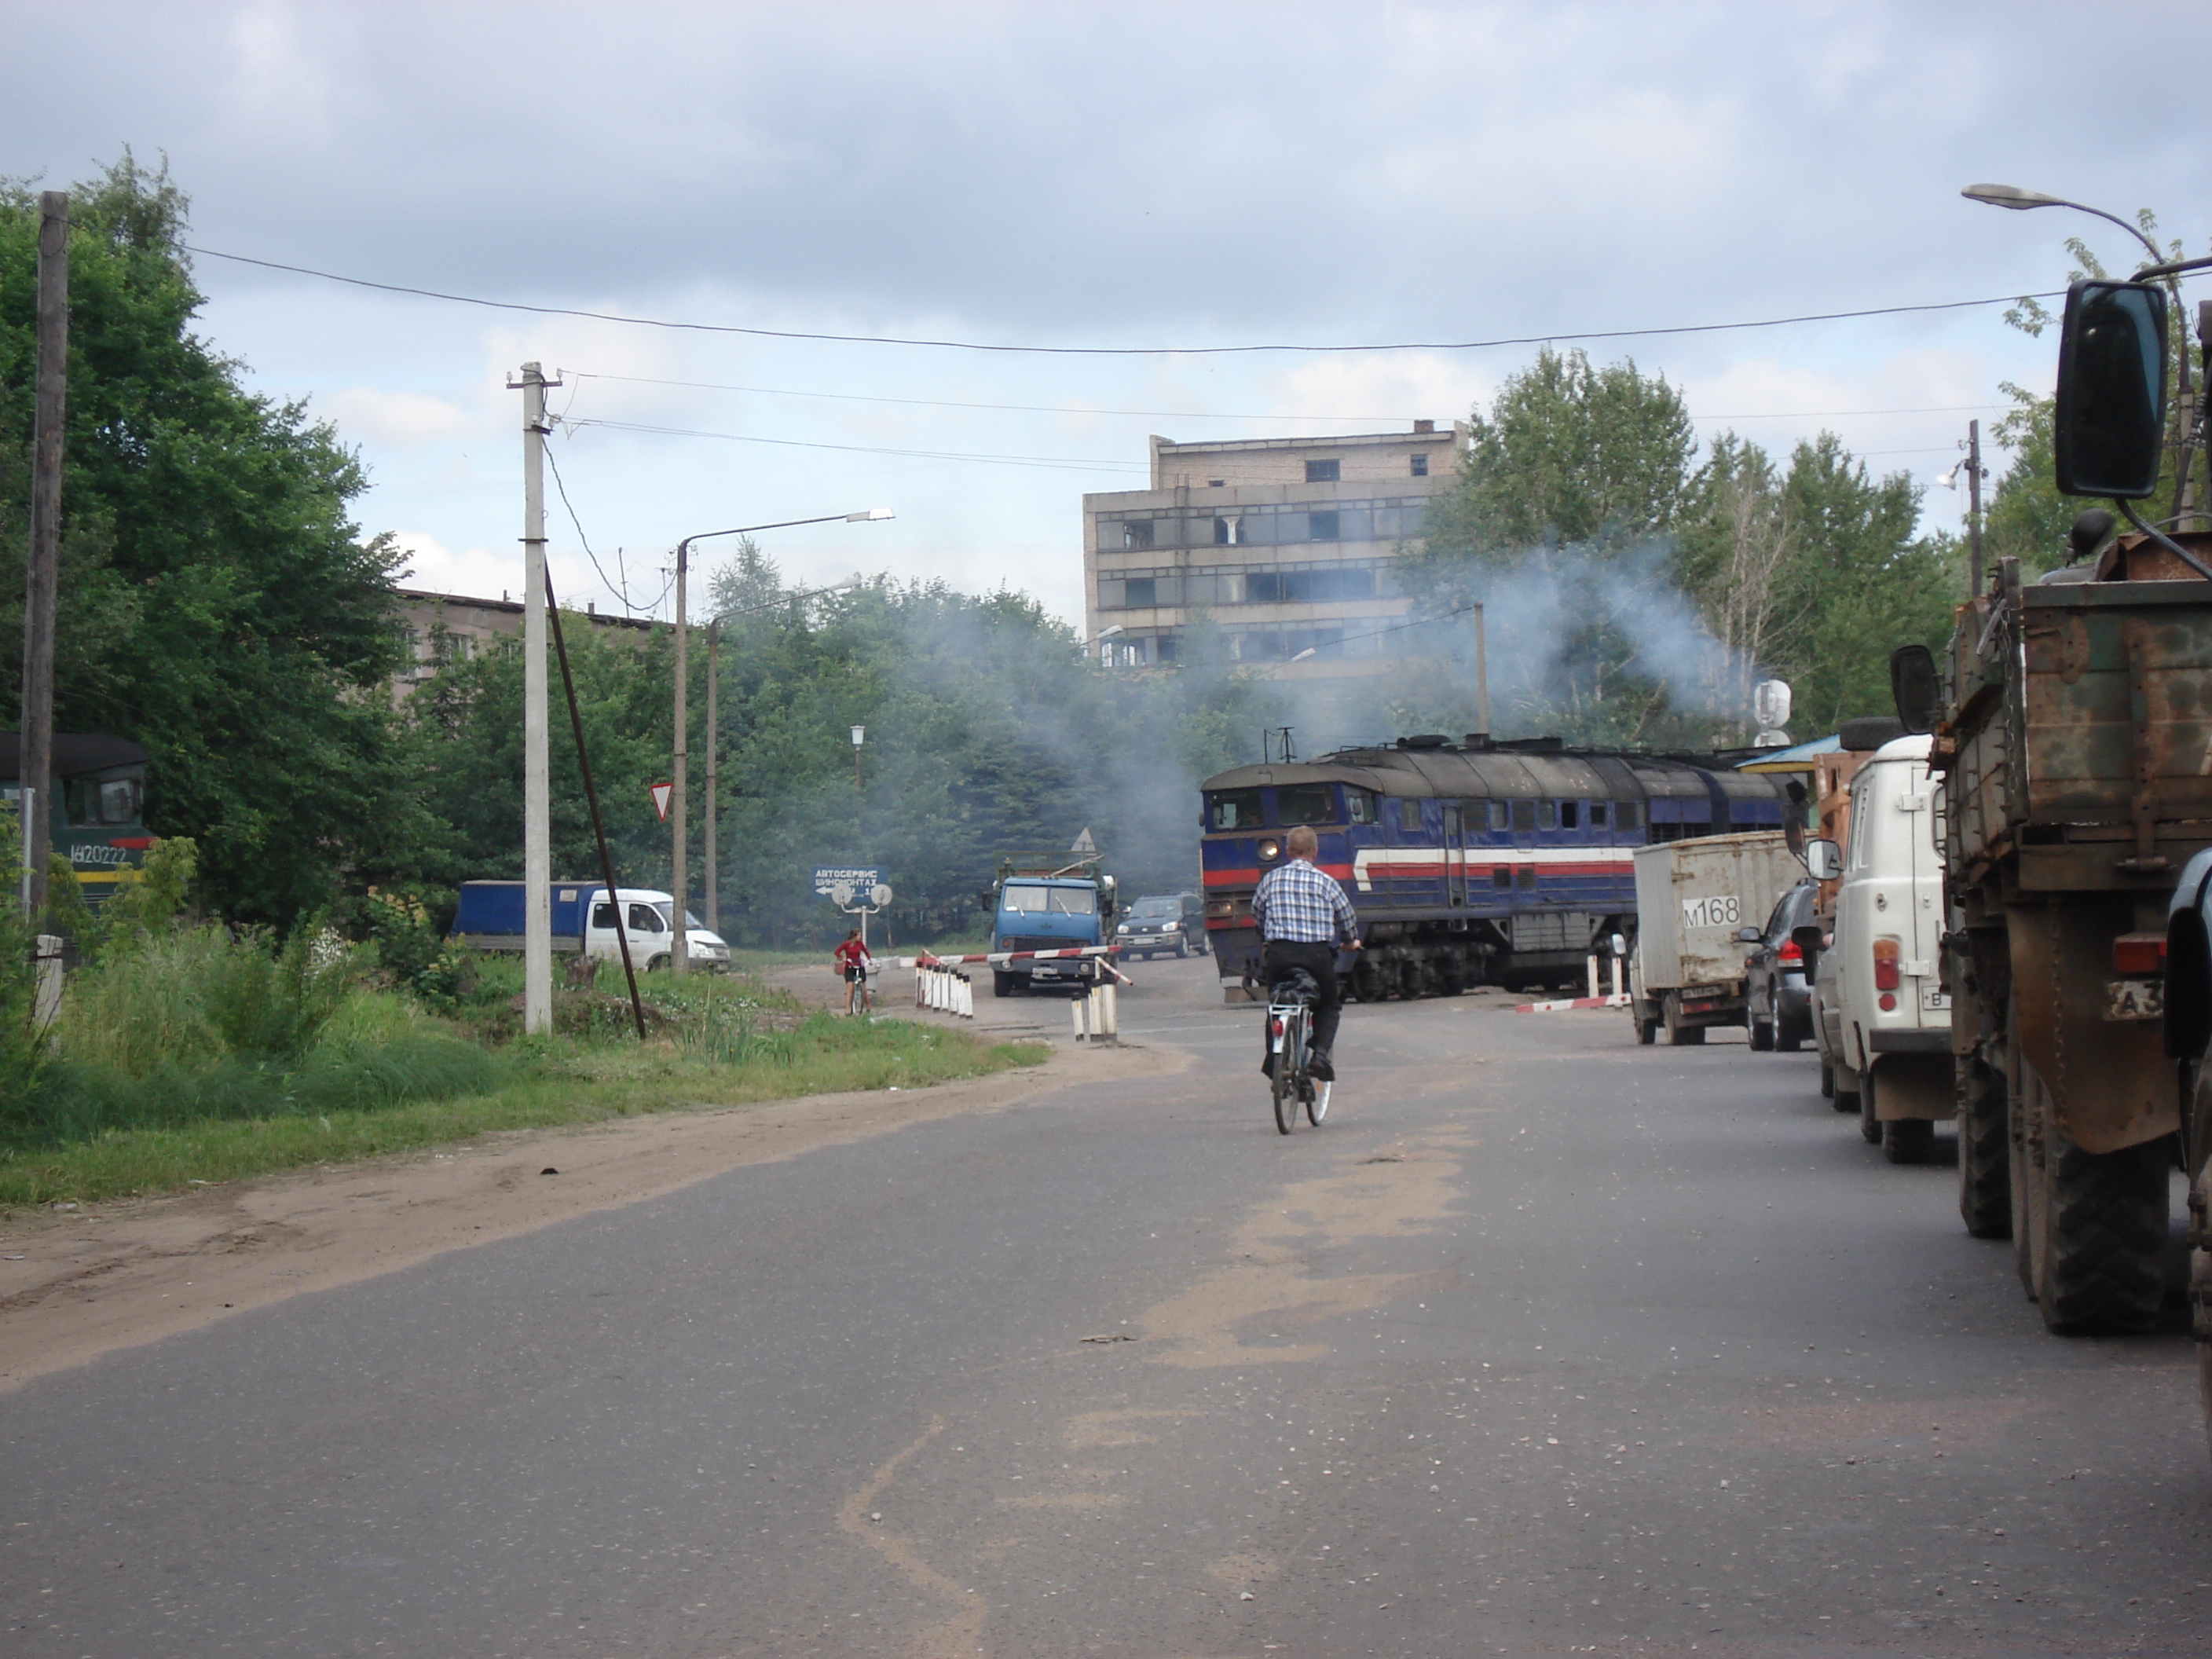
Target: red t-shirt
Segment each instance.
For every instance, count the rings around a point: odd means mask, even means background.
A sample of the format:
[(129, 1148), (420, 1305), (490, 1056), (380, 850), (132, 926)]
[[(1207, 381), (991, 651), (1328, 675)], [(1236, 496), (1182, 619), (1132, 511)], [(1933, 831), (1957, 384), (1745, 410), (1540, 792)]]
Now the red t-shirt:
[(856, 939), (848, 939), (836, 949), (835, 957), (841, 969), (848, 970), (872, 959), (867, 948)]

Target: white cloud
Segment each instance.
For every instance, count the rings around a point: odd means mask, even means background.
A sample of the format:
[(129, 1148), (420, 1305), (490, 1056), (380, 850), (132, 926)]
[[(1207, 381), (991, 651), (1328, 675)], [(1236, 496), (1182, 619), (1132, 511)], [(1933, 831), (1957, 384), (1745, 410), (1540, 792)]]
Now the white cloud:
[(484, 434), (481, 422), (453, 402), (424, 393), (349, 386), (318, 399), (319, 412), (333, 420), (347, 440), (403, 447), (472, 439)]

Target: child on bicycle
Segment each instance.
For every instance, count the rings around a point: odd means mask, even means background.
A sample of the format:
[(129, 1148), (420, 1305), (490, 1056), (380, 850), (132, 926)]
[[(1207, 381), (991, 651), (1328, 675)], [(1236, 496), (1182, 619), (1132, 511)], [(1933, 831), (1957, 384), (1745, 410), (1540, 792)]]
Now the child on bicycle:
[[(1264, 941), (1261, 981), (1270, 988), (1288, 969), (1301, 969), (1311, 975), (1316, 984), (1310, 1072), (1316, 1079), (1334, 1079), (1332, 1048), (1340, 1018), (1341, 995), (1334, 963), (1339, 939), (1352, 951), (1361, 948), (1357, 917), (1340, 883), (1315, 866), (1318, 837), (1310, 826), (1292, 827), (1284, 840), (1287, 860), (1261, 879), (1251, 908)], [(1273, 1051), (1263, 1058), (1262, 1073), (1273, 1077)]]
[(872, 963), (872, 954), (862, 940), (860, 927), (854, 927), (833, 954), (842, 977), (853, 989), (848, 989), (848, 1010), (872, 1007), (872, 993), (867, 981), (868, 970)]

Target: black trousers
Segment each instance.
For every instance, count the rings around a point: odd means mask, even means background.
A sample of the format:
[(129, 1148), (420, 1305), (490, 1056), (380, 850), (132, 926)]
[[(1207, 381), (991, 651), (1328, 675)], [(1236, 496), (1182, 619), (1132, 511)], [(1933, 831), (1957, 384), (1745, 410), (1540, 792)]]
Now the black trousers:
[(1318, 988), (1312, 1026), (1312, 1045), (1316, 1049), (1332, 1052), (1340, 1018), (1342, 995), (1335, 968), (1336, 949), (1334, 945), (1269, 940), (1265, 944), (1261, 958), (1261, 985), (1263, 995), (1287, 969), (1301, 969), (1312, 975)]

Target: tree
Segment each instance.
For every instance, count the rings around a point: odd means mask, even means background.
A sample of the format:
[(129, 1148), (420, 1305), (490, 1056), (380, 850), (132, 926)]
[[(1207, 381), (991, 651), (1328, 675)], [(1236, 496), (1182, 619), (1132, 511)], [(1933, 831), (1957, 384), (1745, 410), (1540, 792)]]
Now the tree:
[[(239, 368), (191, 331), (200, 302), (182, 246), (187, 203), (165, 171), (149, 173), (127, 155), (102, 177), (71, 191), (71, 319), (55, 724), (132, 736), (150, 750), (149, 827), (199, 842), (204, 897), (232, 918), (283, 923), (334, 900), (342, 886), (412, 862), (437, 830), (415, 802), (385, 688), (405, 657), (389, 581), (398, 557), (388, 539), (362, 540), (345, 506), (365, 485), (359, 463), (301, 404), (273, 402), (242, 389)], [(0, 185), (0, 538), (20, 546), (26, 519), (34, 335), (36, 203), (27, 185)], [(20, 686), (21, 597), (0, 601), (0, 696)]]

